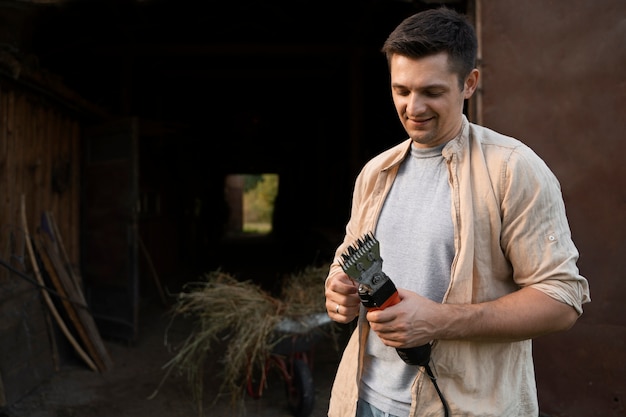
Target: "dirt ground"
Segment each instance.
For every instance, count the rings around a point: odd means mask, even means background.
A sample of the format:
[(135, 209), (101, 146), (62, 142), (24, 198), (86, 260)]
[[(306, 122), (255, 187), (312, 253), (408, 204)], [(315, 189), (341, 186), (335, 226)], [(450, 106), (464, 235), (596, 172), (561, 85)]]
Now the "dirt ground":
[[(177, 319), (169, 329), (170, 318), (164, 307), (151, 304), (142, 308), (138, 341), (131, 346), (124, 343), (105, 341), (114, 366), (102, 374), (96, 373), (79, 363), (64, 365), (47, 381), (18, 402), (0, 411), (0, 417), (190, 417), (199, 416), (199, 412), (192, 397), (189, 384), (184, 375), (171, 374), (164, 380), (165, 371), (163, 367), (173, 356), (172, 348), (165, 345), (166, 328), (169, 344), (174, 345), (188, 336), (191, 328), (190, 324)], [(259, 399), (244, 394), (243, 408), (233, 408), (229, 398), (222, 398), (213, 404), (220, 381), (218, 363), (208, 364), (208, 377), (205, 387), (203, 416), (290, 417), (294, 415), (289, 408), (285, 380), (278, 373), (271, 373), (268, 378), (268, 384)], [(336, 344), (330, 339), (323, 338), (313, 346), (312, 374), (315, 397), (313, 410), (308, 417), (326, 417), (330, 388), (340, 356)]]

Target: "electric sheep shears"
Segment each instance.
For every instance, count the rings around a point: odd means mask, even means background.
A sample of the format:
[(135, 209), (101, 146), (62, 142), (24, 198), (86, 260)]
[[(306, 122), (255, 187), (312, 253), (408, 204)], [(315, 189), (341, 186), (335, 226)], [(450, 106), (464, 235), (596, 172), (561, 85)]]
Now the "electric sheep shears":
[[(358, 283), (358, 292), (363, 306), (370, 310), (382, 310), (401, 301), (396, 287), (392, 280), (383, 272), (382, 267), (383, 260), (380, 256), (380, 244), (371, 232), (359, 239), (342, 254), (339, 263), (347, 275)], [(418, 347), (406, 348), (397, 348), (398, 355), (408, 364), (422, 366), (427, 365), (430, 359), (431, 345), (426, 344)]]

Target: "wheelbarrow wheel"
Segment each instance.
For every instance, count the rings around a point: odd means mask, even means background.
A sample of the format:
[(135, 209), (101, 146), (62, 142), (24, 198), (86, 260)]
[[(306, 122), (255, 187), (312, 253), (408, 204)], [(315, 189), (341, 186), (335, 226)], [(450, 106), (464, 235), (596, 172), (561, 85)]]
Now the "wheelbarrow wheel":
[(313, 411), (315, 399), (315, 394), (313, 378), (309, 367), (307, 363), (301, 359), (294, 359), (293, 364), (293, 373), (291, 383), (287, 383), (287, 392), (289, 408), (292, 413), (295, 417), (308, 417)]

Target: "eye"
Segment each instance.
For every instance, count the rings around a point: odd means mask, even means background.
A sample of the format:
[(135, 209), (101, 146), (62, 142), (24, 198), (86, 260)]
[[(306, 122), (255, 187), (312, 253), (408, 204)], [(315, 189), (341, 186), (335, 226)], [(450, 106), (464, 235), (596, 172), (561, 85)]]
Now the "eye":
[(442, 96), (445, 92), (441, 90), (427, 90), (426, 92), (425, 90), (425, 95), (428, 97), (434, 98)]
[(410, 91), (405, 89), (395, 89), (394, 91), (396, 95), (406, 97), (404, 96), (408, 96), (410, 93)]

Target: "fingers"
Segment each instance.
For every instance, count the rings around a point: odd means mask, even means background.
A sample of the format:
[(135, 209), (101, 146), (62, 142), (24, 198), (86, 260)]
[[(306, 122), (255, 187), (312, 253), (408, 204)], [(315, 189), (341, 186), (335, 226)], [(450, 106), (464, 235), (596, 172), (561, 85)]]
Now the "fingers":
[(347, 274), (341, 272), (336, 274), (329, 278), (326, 287), (334, 291), (347, 294), (351, 293), (355, 293), (357, 290), (356, 286), (353, 280), (349, 278)]
[(340, 273), (333, 276), (328, 280), (325, 291), (326, 301), (326, 307), (329, 317), (337, 322), (346, 323), (351, 321), (358, 316), (360, 307), (360, 300), (353, 282), (345, 273)]
[(335, 321), (342, 323), (346, 323), (351, 321), (359, 315), (360, 304), (354, 305), (352, 304), (348, 305), (337, 303), (327, 299), (326, 306), (329, 317)]
[(383, 310), (377, 309), (370, 309), (367, 314), (366, 319), (372, 324), (382, 324), (390, 322), (396, 319), (396, 315), (393, 310), (388, 310), (392, 307), (389, 307)]

